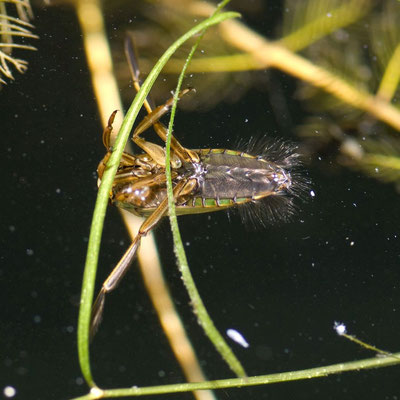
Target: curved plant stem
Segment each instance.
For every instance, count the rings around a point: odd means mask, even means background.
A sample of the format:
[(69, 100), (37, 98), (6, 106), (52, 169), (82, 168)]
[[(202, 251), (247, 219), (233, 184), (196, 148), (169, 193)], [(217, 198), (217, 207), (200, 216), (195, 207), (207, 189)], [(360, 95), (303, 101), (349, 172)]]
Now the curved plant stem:
[(375, 357), (354, 362), (342, 363), (302, 370), (265, 375), (242, 378), (217, 380), (213, 381), (196, 383), (186, 383), (138, 388), (138, 387), (119, 389), (104, 390), (79, 397), (72, 400), (89, 400), (102, 398), (111, 398), (129, 396), (133, 397), (147, 395), (178, 393), (196, 390), (236, 388), (285, 382), (325, 377), (334, 374), (350, 371), (357, 371), (367, 369), (392, 366), (396, 364), (400, 364), (400, 353), (396, 353), (391, 356), (379, 358)]
[[(175, 308), (162, 273), (160, 261), (155, 242), (154, 235), (150, 232), (142, 241), (137, 253), (136, 262), (143, 276), (143, 280), (171, 348), (177, 360), (181, 367), (188, 382), (197, 382), (206, 380), (192, 345), (187, 335), (183, 324)], [(122, 110), (123, 108), (115, 76), (113, 72), (111, 54), (105, 28), (102, 5), (100, 0), (87, 0), (83, 2), (75, 2), (76, 11), (80, 24), (85, 51), (90, 72), (94, 91), (104, 129), (107, 124), (110, 113), (115, 109)], [(119, 210), (131, 238), (133, 241), (144, 219), (122, 209)], [(193, 394), (197, 400), (211, 400), (215, 398), (211, 391), (198, 391)], [(118, 133), (123, 117), (123, 113), (119, 111), (113, 125), (114, 131)], [(125, 149), (129, 148), (129, 143)], [(114, 142), (115, 134), (112, 141)]]
[[(174, 247), (178, 262), (179, 269), (185, 286), (188, 292), (194, 312), (197, 316), (199, 323), (212, 343), (235, 374), (240, 377), (246, 376), (244, 369), (222, 336), (216, 328), (206, 309), (197, 289), (189, 268), (178, 225), (175, 209), (175, 204), (173, 196), (173, 190), (171, 178), (170, 157), (171, 134), (173, 130), (173, 125), (179, 94), (185, 73), (192, 58), (205, 31), (204, 30), (192, 48), (189, 54), (178, 79), (178, 82), (175, 91), (168, 131), (166, 145), (166, 166), (167, 186), (169, 213), (170, 223), (174, 241)], [(224, 1), (217, 9), (213, 15), (217, 15), (219, 9), (223, 7), (228, 1)]]
[(172, 44), (158, 61), (150, 73), (137, 94), (125, 117), (118, 135), (114, 144), (114, 150), (107, 164), (98, 193), (92, 221), (82, 287), (81, 300), (78, 324), (78, 351), (80, 364), (83, 375), (87, 382), (92, 388), (96, 386), (93, 379), (90, 366), (89, 355), (89, 330), (94, 288), (102, 231), (108, 200), (109, 194), (116, 171), (118, 167), (121, 156), (133, 125), (142, 105), (157, 77), (165, 64), (175, 51), (186, 41), (191, 37), (208, 27), (219, 23), (229, 18), (239, 17), (239, 13), (227, 12), (210, 17), (194, 27)]

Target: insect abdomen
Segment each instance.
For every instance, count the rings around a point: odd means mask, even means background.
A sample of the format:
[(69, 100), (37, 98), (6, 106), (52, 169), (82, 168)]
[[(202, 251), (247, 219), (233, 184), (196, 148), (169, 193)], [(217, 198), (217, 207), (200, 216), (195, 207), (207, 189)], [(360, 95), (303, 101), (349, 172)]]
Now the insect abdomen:
[(204, 157), (203, 162), (204, 173), (203, 177), (200, 181), (199, 193), (197, 195), (203, 198), (226, 199), (241, 199), (240, 203), (245, 199), (254, 200), (273, 195), (280, 195), (289, 190), (292, 184), (291, 179), (290, 172), (273, 162), (269, 162), (263, 159), (250, 156), (250, 155), (237, 152), (229, 151), (229, 153), (215, 153), (211, 152)]

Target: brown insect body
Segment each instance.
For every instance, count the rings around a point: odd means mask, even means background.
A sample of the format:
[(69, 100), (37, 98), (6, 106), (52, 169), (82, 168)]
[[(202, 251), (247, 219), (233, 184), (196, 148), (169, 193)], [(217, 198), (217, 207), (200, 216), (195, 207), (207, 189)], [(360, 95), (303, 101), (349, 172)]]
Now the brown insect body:
[[(178, 215), (201, 213), (237, 207), (242, 213), (243, 220), (250, 219), (256, 224), (264, 225), (279, 219), (284, 219), (293, 212), (292, 198), (298, 194), (298, 190), (306, 187), (295, 171), (299, 159), (294, 147), (279, 141), (271, 145), (263, 141), (250, 143), (246, 152), (224, 149), (201, 149), (193, 150), (183, 147), (173, 135), (171, 141), (171, 169), (174, 198)], [(146, 217), (134, 239), (124, 255), (103, 284), (92, 310), (91, 337), (95, 333), (101, 321), (106, 294), (116, 288), (123, 277), (132, 261), (141, 242), (141, 238), (151, 231), (168, 212), (165, 167), (166, 160), (165, 149), (161, 146), (143, 139), (142, 133), (152, 126), (162, 141), (166, 141), (167, 129), (160, 121), (161, 117), (167, 113), (173, 102), (172, 97), (163, 106), (153, 107), (147, 99), (144, 104), (148, 114), (133, 132), (132, 139), (145, 153), (137, 155), (123, 153), (113, 184), (110, 197), (112, 203), (137, 215)], [(108, 152), (98, 166), (98, 176), (100, 182), (112, 150), (110, 140), (115, 113), (110, 116), (108, 124), (103, 133), (103, 142)], [(132, 71), (133, 82), (136, 89), (140, 90), (139, 73), (131, 41), (127, 37), (126, 52)], [(186, 89), (179, 93), (180, 98), (191, 89)]]
[[(190, 151), (197, 153), (199, 161), (191, 163), (185, 162), (178, 168), (172, 168), (173, 187), (180, 181), (192, 182), (192, 189), (177, 200), (176, 206), (177, 214), (181, 215), (216, 211), (240, 205), (249, 202), (255, 202), (268, 196), (281, 196), (286, 194), (291, 190), (292, 182), (290, 171), (273, 162), (260, 157), (237, 151), (224, 149), (202, 149)], [(146, 154), (134, 156), (124, 152), (123, 160), (118, 170), (112, 190), (111, 201), (117, 206), (125, 209), (139, 216), (148, 216), (155, 210), (166, 197), (165, 168), (155, 162)], [(102, 160), (98, 170), (99, 176), (101, 180), (104, 162)], [(126, 159), (130, 159), (130, 164), (126, 164)]]

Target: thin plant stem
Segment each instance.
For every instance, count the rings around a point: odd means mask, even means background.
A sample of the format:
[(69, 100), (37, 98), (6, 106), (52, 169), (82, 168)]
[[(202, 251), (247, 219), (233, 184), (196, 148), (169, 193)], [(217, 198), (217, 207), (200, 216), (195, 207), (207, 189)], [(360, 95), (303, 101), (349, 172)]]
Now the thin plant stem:
[[(252, 56), (246, 53), (242, 53), (236, 54), (215, 56), (200, 58), (193, 58), (186, 72), (195, 73), (204, 73), (227, 72), (244, 71), (265, 69), (264, 64), (256, 61)], [(185, 62), (185, 60), (178, 58), (174, 58), (169, 61), (163, 71), (164, 74), (179, 74)]]
[(400, 79), (400, 44), (398, 44), (395, 49), (388, 63), (381, 81), (377, 92), (377, 96), (388, 101), (391, 101), (399, 85)]
[[(205, 307), (203, 302), (197, 289), (189, 268), (177, 221), (171, 176), (170, 159), (170, 152), (171, 136), (173, 129), (173, 123), (176, 111), (177, 102), (179, 98), (179, 94), (185, 73), (190, 62), (205, 32), (203, 31), (192, 48), (179, 76), (177, 85), (175, 90), (168, 129), (166, 145), (166, 170), (169, 213), (171, 228), (173, 236), (175, 253), (177, 257), (179, 269), (185, 286), (188, 292), (194, 312), (197, 316), (199, 323), (205, 332), (207, 336), (235, 374), (240, 377), (246, 376), (245, 370), (215, 326)], [(213, 14), (216, 15), (229, 0), (226, 0), (219, 5)]]
[(74, 400), (86, 400), (110, 398), (129, 396), (134, 397), (146, 395), (166, 394), (186, 392), (195, 390), (216, 389), (239, 388), (302, 380), (326, 377), (330, 375), (351, 371), (355, 371), (392, 366), (400, 363), (400, 353), (396, 353), (386, 357), (375, 357), (352, 362), (342, 363), (302, 370), (241, 378), (217, 380), (207, 382), (191, 383), (181, 383), (168, 385), (147, 387), (135, 387), (120, 389), (115, 389), (103, 390), (99, 393), (93, 393), (73, 399)]
[[(162, 273), (160, 260), (153, 233), (151, 232), (142, 240), (136, 256), (138, 266), (143, 276), (143, 280), (171, 348), (186, 377), (189, 382), (197, 382), (206, 380), (192, 345), (186, 333), (185, 328), (176, 310)], [(122, 110), (123, 108), (112, 64), (112, 59), (105, 28), (102, 5), (100, 0), (87, 0), (83, 2), (74, 3), (80, 24), (84, 46), (96, 99), (104, 129), (107, 124), (109, 115), (115, 109)], [(122, 209), (118, 209), (132, 240), (134, 239), (144, 219)], [(211, 391), (198, 391), (193, 393), (197, 400), (211, 400), (216, 399)], [(119, 112), (113, 124), (114, 131), (118, 132), (123, 119), (123, 112)], [(125, 150), (130, 148), (128, 143)], [(114, 142), (115, 134), (112, 141)]]

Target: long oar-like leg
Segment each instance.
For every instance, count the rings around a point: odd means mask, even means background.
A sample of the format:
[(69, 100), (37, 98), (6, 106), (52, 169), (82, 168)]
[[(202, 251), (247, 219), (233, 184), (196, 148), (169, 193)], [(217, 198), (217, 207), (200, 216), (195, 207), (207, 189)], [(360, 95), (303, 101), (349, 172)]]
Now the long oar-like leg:
[[(92, 315), (90, 331), (90, 336), (93, 337), (97, 330), (101, 322), (106, 294), (110, 292), (116, 288), (124, 276), (133, 260), (142, 238), (144, 236), (157, 224), (167, 211), (168, 207), (168, 201), (167, 196), (148, 218), (144, 221), (132, 243), (119, 262), (108, 277), (104, 282), (93, 306), (92, 311)], [(181, 193), (185, 194), (185, 185), (187, 185), (187, 181), (180, 181), (175, 187), (173, 192), (175, 200)]]
[[(144, 105), (148, 113), (135, 130), (132, 139), (137, 145), (147, 152), (153, 150), (148, 147), (148, 143), (138, 135), (153, 125), (157, 133), (164, 142), (166, 141), (166, 136), (167, 130), (163, 124), (158, 120), (169, 111), (173, 103), (173, 98), (171, 98), (164, 104), (157, 107), (152, 106), (151, 101), (147, 99), (145, 100)], [(125, 53), (129, 65), (134, 86), (138, 92), (140, 89), (140, 73), (137, 56), (136, 55), (132, 38), (128, 35), (125, 40)], [(176, 138), (172, 134), (171, 141), (171, 148), (173, 152), (181, 161), (192, 162), (198, 162), (199, 160), (196, 153), (182, 146)], [(179, 94), (179, 98), (191, 91), (192, 89), (184, 89)]]
[[(169, 112), (172, 106), (173, 102), (173, 97), (171, 97), (163, 104), (154, 108), (152, 111), (148, 112), (148, 115), (143, 118), (143, 119), (136, 128), (134, 132), (134, 137), (139, 135), (160, 120), (160, 118)], [(188, 88), (187, 89), (181, 90), (178, 96), (180, 100), (185, 94), (186, 94), (193, 90)]]

